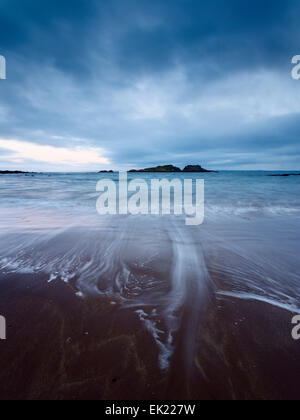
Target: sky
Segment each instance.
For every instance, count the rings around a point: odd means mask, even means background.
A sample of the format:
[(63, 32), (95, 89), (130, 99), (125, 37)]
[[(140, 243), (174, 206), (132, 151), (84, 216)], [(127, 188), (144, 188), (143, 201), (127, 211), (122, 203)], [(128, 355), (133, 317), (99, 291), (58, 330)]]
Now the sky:
[(300, 53), (300, 2), (296, 0), (45, 0), (0, 0), (0, 55), (5, 56), (7, 67), (7, 80), (0, 80), (0, 169), (39, 171), (68, 171), (123, 170), (165, 164), (172, 164), (182, 167), (188, 164), (200, 164), (209, 169), (300, 170), (300, 81), (291, 79), (292, 57)]

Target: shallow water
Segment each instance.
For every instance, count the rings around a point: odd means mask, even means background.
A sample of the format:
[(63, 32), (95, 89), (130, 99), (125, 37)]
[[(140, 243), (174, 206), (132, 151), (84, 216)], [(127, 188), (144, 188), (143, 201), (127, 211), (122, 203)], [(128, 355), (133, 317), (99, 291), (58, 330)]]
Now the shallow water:
[[(104, 175), (86, 174), (48, 174), (31, 176), (5, 176), (0, 178), (0, 271), (2, 275), (14, 273), (22, 274), (39, 273), (47, 274), (49, 284), (56, 281), (71, 282), (75, 287), (79, 299), (90, 296), (109, 297), (111, 303), (123, 307), (131, 308), (152, 336), (160, 352), (159, 365), (162, 370), (167, 369), (176, 346), (176, 334), (184, 325), (186, 369), (193, 357), (197, 331), (202, 318), (212, 298), (222, 299), (229, 298), (261, 302), (295, 313), (300, 313), (300, 263), (299, 256), (300, 234), (300, 181), (299, 177), (273, 178), (262, 172), (229, 172), (199, 176), (206, 181), (205, 223), (197, 227), (186, 227), (183, 216), (99, 216), (96, 212), (96, 183)], [(148, 174), (143, 176), (147, 181), (152, 177)], [(116, 180), (118, 175), (107, 175)], [(130, 175), (131, 180), (138, 175)]]

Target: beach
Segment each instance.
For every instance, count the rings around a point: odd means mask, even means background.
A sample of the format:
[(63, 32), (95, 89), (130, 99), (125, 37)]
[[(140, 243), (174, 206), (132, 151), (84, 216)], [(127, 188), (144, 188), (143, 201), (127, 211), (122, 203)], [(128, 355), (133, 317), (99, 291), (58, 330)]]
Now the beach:
[(196, 335), (196, 347), (190, 366), (186, 367), (185, 326), (176, 333), (176, 348), (169, 370), (161, 371), (158, 366), (159, 351), (150, 332), (144, 328), (132, 311), (113, 305), (107, 300), (92, 299), (84, 300), (75, 299), (73, 288), (62, 282), (47, 287), (45, 279), (25, 276), (1, 280), (1, 310), (9, 317), (8, 340), (1, 343), (0, 374), (1, 381), (0, 390), (1, 399), (48, 400), (117, 400), (210, 399), (299, 399), (299, 344), (295, 344), (291, 339), (289, 327), (291, 317), (289, 312), (262, 303), (232, 300), (212, 301), (213, 307), (206, 314)]
[[(299, 399), (300, 379), (299, 341), (292, 340), (292, 317), (300, 312), (300, 265), (298, 255), (300, 226), (297, 177), (274, 178), (262, 173), (203, 174), (206, 184), (206, 217), (203, 226), (187, 227), (182, 216), (99, 216), (96, 211), (96, 185), (100, 175), (82, 174), (40, 175), (27, 179), (21, 175), (6, 176), (1, 186), (0, 283), (0, 313), (7, 319), (7, 340), (0, 342), (0, 399), (99, 400), (134, 400)], [(10, 193), (10, 186), (17, 178), (21, 194)]]

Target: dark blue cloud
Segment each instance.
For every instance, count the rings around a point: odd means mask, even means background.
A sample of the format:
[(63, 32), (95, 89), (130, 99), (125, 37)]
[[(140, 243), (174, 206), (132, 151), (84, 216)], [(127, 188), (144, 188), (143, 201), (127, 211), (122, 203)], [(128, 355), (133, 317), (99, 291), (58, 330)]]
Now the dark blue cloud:
[(0, 42), (0, 48), (8, 53), (21, 53), (39, 60), (47, 59), (55, 60), (56, 65), (72, 72), (89, 57), (90, 52), (94, 51), (109, 58), (124, 71), (159, 70), (172, 65), (181, 58), (198, 64), (200, 59), (206, 60), (210, 57), (221, 66), (229, 69), (254, 64), (271, 65), (283, 65), (287, 55), (297, 50), (299, 43), (298, 19), (300, 6), (297, 1), (290, 0), (285, 2), (267, 0), (261, 1), (255, 0), (244, 3), (239, 0), (218, 0), (202, 2), (195, 0), (102, 0), (73, 0), (69, 1), (47, 0), (40, 2), (33, 0), (3, 0), (1, 7), (0, 24), (2, 35)]
[[(137, 165), (141, 166), (169, 161), (183, 165), (193, 158), (203, 160), (214, 167), (263, 166), (263, 160), (255, 157), (256, 153), (274, 166), (281, 167), (280, 152), (284, 148), (287, 155), (284, 167), (295, 166), (295, 156), (299, 154), (300, 83), (293, 81), (290, 76), (292, 56), (300, 52), (300, 32), (297, 18), (300, 14), (300, 3), (296, 0), (278, 1), (198, 0), (46, 0), (2, 0), (0, 18), (0, 54), (6, 55), (8, 66), (8, 80), (0, 84), (0, 137), (73, 148), (79, 145), (103, 148), (114, 166)], [(223, 158), (227, 153), (231, 158)], [(1, 167), (6, 163), (0, 160)]]

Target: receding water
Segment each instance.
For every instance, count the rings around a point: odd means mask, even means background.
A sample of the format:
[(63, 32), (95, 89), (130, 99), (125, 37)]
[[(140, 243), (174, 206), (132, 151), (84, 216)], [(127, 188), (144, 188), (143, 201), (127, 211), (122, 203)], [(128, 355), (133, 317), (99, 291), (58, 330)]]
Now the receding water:
[[(166, 369), (176, 346), (175, 337), (183, 321), (182, 307), (186, 308), (184, 319), (186, 326), (186, 356), (188, 361), (193, 350), (197, 328), (212, 295), (219, 299), (230, 298), (259, 301), (288, 310), (292, 313), (300, 313), (300, 177), (271, 177), (265, 172), (224, 172), (217, 174), (175, 174), (176, 178), (205, 178), (205, 222), (202, 226), (190, 227), (185, 225), (183, 216), (99, 216), (96, 211), (96, 201), (99, 195), (95, 190), (98, 179), (109, 177), (117, 181), (119, 175), (81, 174), (43, 174), (31, 176), (0, 176), (0, 271), (3, 275), (10, 273), (47, 273), (48, 282), (62, 281), (74, 284), (79, 299), (91, 296), (108, 297), (113, 304), (131, 308), (149, 331), (160, 350), (160, 368)], [(129, 180), (140, 176), (149, 181), (152, 177), (161, 178), (162, 174), (129, 174)], [(174, 174), (168, 174), (163, 176), (170, 179)]]

